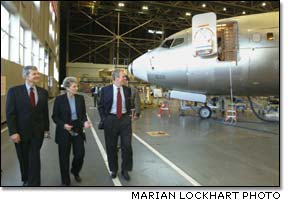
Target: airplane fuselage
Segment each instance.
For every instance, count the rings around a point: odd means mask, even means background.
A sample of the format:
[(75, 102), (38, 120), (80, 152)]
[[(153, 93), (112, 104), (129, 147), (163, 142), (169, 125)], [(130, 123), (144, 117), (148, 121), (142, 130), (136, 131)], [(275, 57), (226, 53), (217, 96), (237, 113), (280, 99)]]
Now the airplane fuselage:
[[(169, 37), (157, 48), (144, 54), (138, 58), (130, 65), (129, 70), (137, 77), (152, 84), (160, 85), (168, 89), (198, 93), (209, 95), (226, 95), (230, 94), (230, 71), (233, 91), (233, 95), (246, 96), (258, 96), (279, 95), (279, 13), (276, 12), (261, 14), (236, 17), (217, 21), (217, 25), (232, 23), (237, 24), (236, 45), (236, 59), (231, 61), (219, 60), (218, 54), (207, 57), (194, 56), (192, 49), (192, 29), (190, 28), (179, 32)], [(167, 48), (161, 46), (164, 42), (172, 39), (174, 40), (172, 46)], [(174, 45), (176, 39), (183, 39), (181, 44)]]

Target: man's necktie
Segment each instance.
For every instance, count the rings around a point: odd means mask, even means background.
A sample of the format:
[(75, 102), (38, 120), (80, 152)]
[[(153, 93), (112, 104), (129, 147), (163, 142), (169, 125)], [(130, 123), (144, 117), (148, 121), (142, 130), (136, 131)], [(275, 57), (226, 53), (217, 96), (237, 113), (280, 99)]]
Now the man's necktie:
[(120, 88), (118, 88), (117, 97), (117, 106), (116, 104), (117, 108), (117, 117), (119, 120), (122, 116), (122, 99), (120, 91)]
[(35, 97), (34, 93), (33, 88), (30, 88), (30, 101), (33, 108), (35, 107)]

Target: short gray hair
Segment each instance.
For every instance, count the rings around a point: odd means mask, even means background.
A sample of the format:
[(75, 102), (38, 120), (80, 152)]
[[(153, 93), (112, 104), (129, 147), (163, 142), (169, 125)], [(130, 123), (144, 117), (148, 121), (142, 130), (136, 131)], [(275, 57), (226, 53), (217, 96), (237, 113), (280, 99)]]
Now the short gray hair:
[(30, 71), (32, 70), (33, 71), (38, 70), (36, 66), (24, 66), (22, 70), (22, 75), (24, 79), (25, 79), (28, 74), (29, 76)]
[(120, 72), (124, 72), (124, 70), (122, 69), (115, 69), (112, 73), (112, 79), (115, 80), (115, 78), (119, 78), (120, 76)]
[(77, 79), (74, 77), (68, 76), (70, 77), (66, 77), (63, 81), (63, 87), (65, 88), (69, 88), (72, 84), (73, 83), (77, 83)]

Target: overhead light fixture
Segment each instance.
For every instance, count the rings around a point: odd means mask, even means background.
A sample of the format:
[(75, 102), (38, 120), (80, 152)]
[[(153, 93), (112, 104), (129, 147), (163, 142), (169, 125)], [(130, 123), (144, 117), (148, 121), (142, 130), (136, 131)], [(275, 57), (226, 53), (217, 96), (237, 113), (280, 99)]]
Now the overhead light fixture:
[(206, 6), (206, 4), (202, 4), (202, 7), (205, 8)]
[(148, 33), (154, 34), (158, 34), (162, 35), (163, 33), (163, 31), (156, 30), (152, 30), (150, 29), (149, 28)]
[(262, 6), (265, 7), (266, 5), (265, 1), (264, 3), (263, 1)]
[(119, 3), (118, 4), (119, 7), (124, 7), (125, 5), (125, 4), (121, 2)]
[(224, 7), (223, 10), (224, 11), (228, 10)]
[(148, 10), (148, 7), (147, 6), (143, 6), (142, 9), (144, 10)]
[(241, 13), (244, 15), (247, 13), (244, 11)]
[(187, 12), (186, 13), (185, 15), (187, 16), (191, 16), (191, 13)]

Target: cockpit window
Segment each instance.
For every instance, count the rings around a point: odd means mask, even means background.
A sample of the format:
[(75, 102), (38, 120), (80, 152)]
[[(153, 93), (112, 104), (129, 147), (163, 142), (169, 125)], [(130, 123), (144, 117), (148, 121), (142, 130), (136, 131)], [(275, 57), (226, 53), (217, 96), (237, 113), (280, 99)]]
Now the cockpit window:
[(179, 38), (175, 39), (171, 47), (174, 47), (178, 45), (183, 44), (184, 40), (184, 38)]
[(165, 41), (161, 46), (161, 47), (166, 48), (170, 48), (171, 45), (173, 41), (173, 39), (169, 39)]

